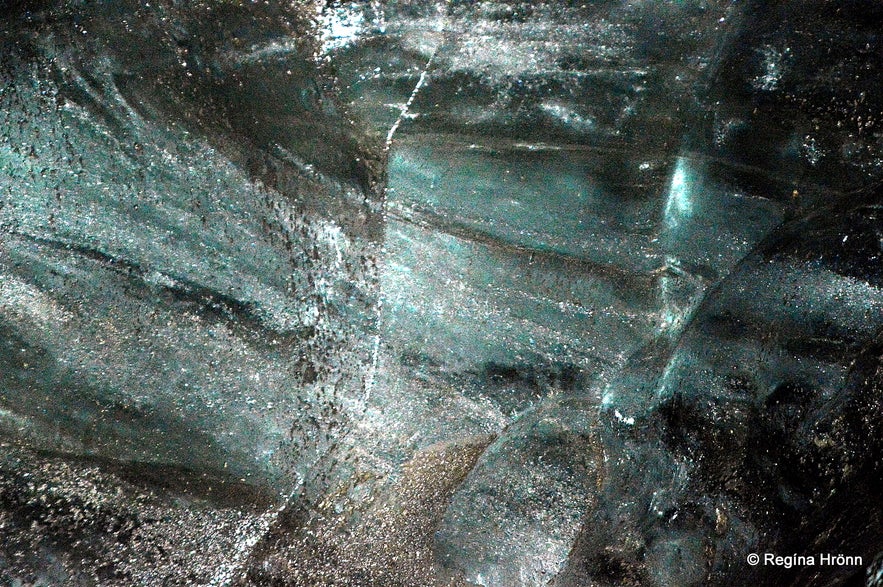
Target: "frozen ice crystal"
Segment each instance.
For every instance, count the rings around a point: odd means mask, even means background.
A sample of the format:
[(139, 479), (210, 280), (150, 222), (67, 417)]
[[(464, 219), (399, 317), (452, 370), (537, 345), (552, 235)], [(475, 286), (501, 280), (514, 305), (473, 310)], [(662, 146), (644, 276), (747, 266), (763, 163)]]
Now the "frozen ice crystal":
[[(3, 3), (0, 20), (0, 585), (282, 585), (519, 587), (880, 584), (881, 514), (881, 401), (883, 106), (879, 4), (872, 2), (550, 2), (430, 0), (294, 2), (27, 0)], [(863, 565), (750, 565), (750, 553), (858, 555)]]

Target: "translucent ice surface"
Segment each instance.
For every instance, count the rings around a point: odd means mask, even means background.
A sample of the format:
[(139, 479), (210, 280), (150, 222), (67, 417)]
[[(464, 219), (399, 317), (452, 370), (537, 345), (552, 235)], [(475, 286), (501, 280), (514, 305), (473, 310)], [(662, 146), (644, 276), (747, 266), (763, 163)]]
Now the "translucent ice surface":
[[(535, 2), (503, 1), (153, 2), (5, 2), (0, 25), (0, 585), (432, 586), (537, 587), (740, 585), (875, 585), (880, 584), (883, 282), (882, 10), (875, 2)], [(750, 564), (749, 554), (853, 556), (844, 564)]]

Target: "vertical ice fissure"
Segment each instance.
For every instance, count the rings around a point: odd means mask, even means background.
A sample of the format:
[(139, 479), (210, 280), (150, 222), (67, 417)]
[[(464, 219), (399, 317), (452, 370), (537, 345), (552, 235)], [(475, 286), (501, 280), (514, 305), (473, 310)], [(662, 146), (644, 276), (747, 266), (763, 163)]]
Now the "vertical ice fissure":
[(390, 149), (394, 136), (402, 122), (409, 115), (409, 110), (426, 81), (430, 69), (437, 53), (438, 48), (437, 46), (427, 61), (413, 90), (408, 99), (402, 107), (400, 113), (388, 132), (386, 139), (385, 147), (387, 151)]

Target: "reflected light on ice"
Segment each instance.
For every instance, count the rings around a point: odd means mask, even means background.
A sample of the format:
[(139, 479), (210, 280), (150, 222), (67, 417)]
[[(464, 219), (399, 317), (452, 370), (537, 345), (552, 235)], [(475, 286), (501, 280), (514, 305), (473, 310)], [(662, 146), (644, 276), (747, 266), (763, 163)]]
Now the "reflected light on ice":
[(670, 185), (664, 211), (664, 218), (667, 228), (676, 228), (684, 218), (691, 216), (693, 211), (692, 193), (695, 181), (692, 174), (687, 157), (679, 157), (677, 161)]

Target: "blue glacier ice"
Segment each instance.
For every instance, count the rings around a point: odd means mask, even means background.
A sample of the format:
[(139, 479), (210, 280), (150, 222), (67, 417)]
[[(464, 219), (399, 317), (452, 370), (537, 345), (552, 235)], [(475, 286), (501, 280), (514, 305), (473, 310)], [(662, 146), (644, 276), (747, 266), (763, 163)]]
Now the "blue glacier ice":
[[(418, 1), (238, 2), (22, 1), (5, 3), (0, 23), (0, 585), (278, 585), (524, 587), (743, 585), (877, 585), (883, 541), (881, 509), (881, 189), (883, 154), (879, 6), (872, 2), (623, 2)], [(841, 554), (863, 558), (860, 566), (749, 565), (748, 553)]]

